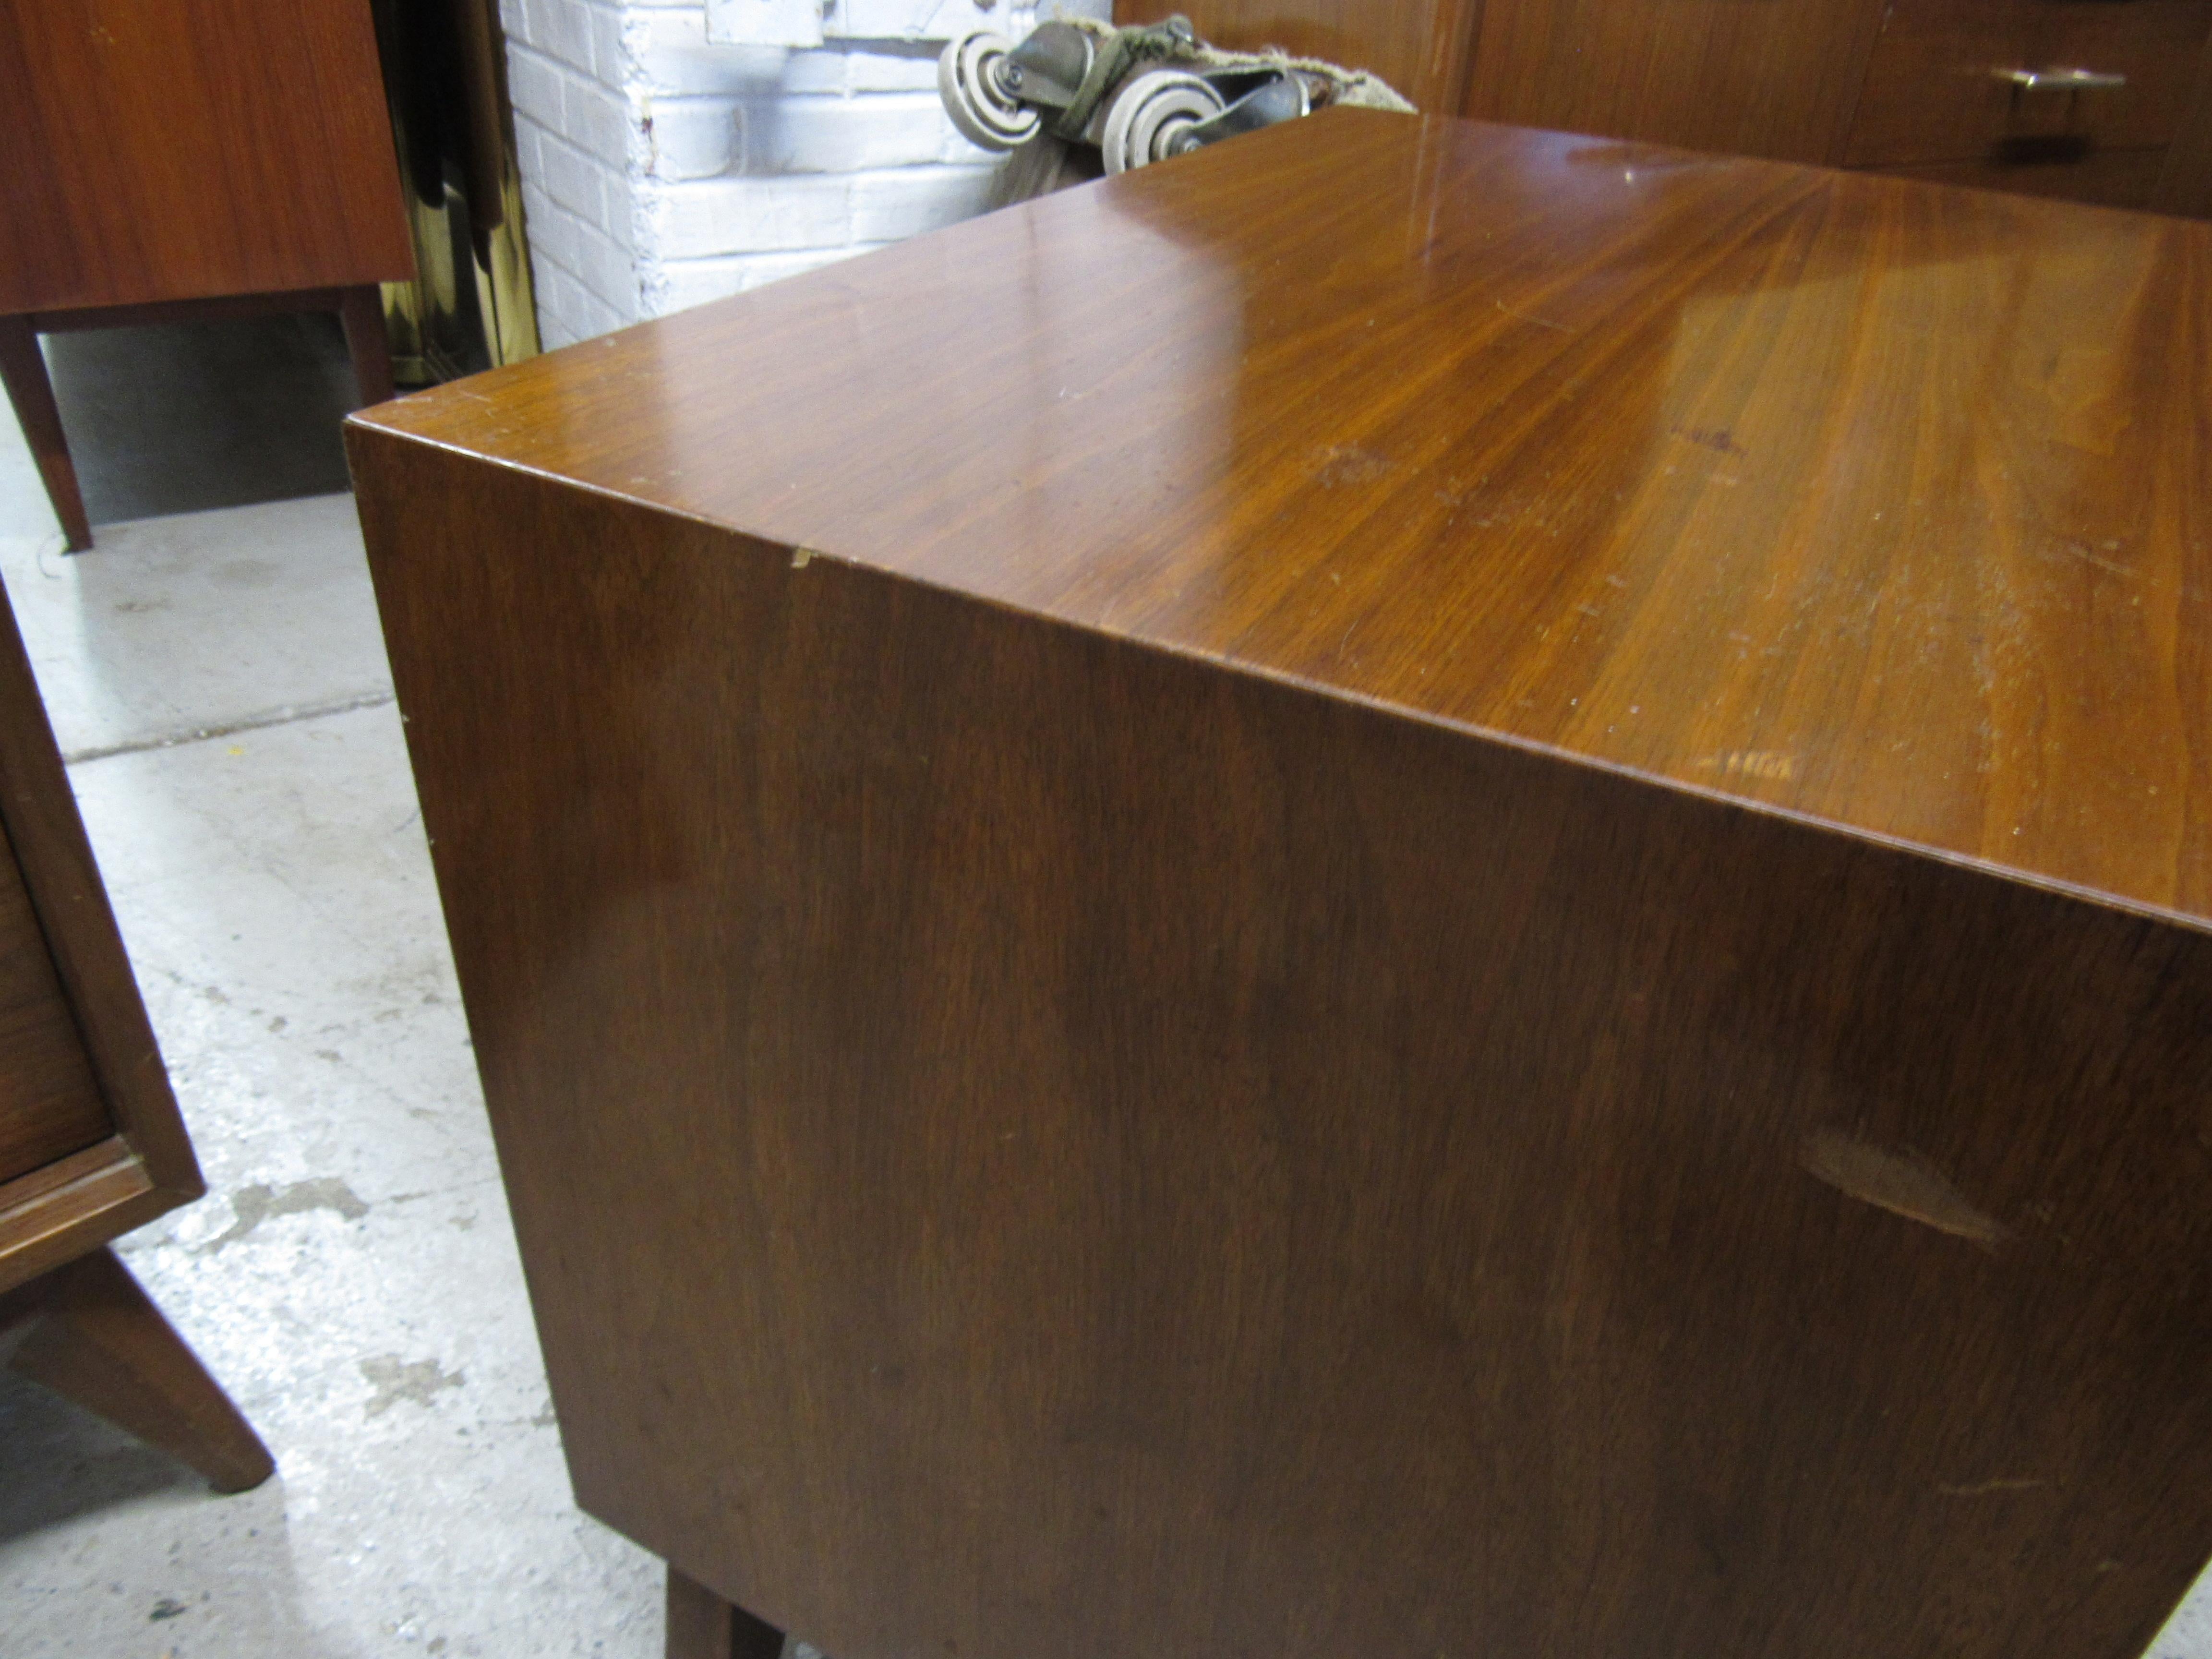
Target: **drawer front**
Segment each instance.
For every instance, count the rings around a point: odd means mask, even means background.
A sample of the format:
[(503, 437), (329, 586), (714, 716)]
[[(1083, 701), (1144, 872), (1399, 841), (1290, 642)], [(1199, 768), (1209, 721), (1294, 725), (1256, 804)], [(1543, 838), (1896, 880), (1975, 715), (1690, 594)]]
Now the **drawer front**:
[(1925, 180), (2117, 207), (2143, 208), (2149, 206), (2167, 153), (2162, 149), (2099, 151), (2075, 160), (2052, 162), (1987, 161), (1982, 160), (1885, 168), (1881, 171)]
[(0, 1183), (26, 1174), (115, 1133), (13, 854), (3, 836), (0, 838)]
[[(2047, 154), (2154, 149), (2172, 141), (2191, 98), (2199, 52), (2212, 31), (2212, 0), (1894, 0), (1871, 57), (1844, 156), (1851, 165), (1905, 165), (1989, 160), (2040, 145)], [(2078, 87), (2050, 79), (2065, 70), (2083, 73)], [(2014, 76), (2045, 76), (2044, 83), (2029, 87)]]

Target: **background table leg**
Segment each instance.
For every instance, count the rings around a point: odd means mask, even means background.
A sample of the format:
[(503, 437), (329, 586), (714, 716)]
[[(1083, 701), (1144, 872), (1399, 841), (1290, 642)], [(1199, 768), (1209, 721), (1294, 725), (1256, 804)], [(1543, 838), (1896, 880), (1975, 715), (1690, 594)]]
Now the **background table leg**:
[(64, 532), (70, 552), (88, 551), (93, 544), (92, 534), (35, 330), (29, 316), (0, 316), (0, 376), (32, 449), (50, 500)]

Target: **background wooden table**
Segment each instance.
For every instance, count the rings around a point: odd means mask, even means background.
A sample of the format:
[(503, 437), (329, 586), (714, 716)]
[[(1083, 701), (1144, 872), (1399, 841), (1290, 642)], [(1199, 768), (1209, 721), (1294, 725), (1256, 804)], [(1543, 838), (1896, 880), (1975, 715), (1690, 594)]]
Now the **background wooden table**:
[(1472, 125), (1339, 111), (378, 410), (351, 432), (365, 525), (459, 964), (579, 1500), (673, 1563), (684, 1640), (730, 1644), (725, 1600), (848, 1659), (1339, 1654), (2130, 1659), (2212, 1550), (2212, 227), (2100, 210)]
[(72, 551), (89, 550), (93, 538), (37, 337), (42, 333), (280, 312), (333, 312), (342, 319), (363, 403), (392, 396), (392, 368), (377, 283), (415, 272), (368, 0), (166, 0), (145, 6), (106, 0), (35, 0), (0, 15), (0, 373)]

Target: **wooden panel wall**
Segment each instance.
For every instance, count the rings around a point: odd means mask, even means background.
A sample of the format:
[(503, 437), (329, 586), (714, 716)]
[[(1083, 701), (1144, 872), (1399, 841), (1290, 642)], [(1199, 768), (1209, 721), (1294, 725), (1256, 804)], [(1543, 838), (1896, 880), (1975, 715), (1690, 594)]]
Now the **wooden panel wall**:
[(2212, 41), (2209, 41), (2199, 55), (2195, 94), (2165, 159), (2161, 175), (2149, 204), (2155, 210), (2212, 219)]
[(1462, 112), (1476, 118), (1741, 155), (1813, 162), (1833, 160), (1850, 125), (1867, 57), (1881, 26), (1881, 7), (1869, 0), (1486, 0)]
[[(2194, 94), (2198, 56), (2212, 31), (2212, 0), (1899, 0), (1891, 6), (1870, 62), (1844, 161), (1855, 165), (1913, 165), (1993, 159), (2003, 142), (2071, 137), (2105, 155), (2164, 149), (2179, 125)], [(2022, 68), (2072, 67), (2125, 76), (2124, 87), (2079, 94), (2016, 92), (1995, 71)], [(2147, 173), (2154, 178), (2161, 156), (2153, 155)]]
[(364, 283), (410, 275), (413, 264), (367, 0), (32, 0), (0, 6), (0, 313), (63, 309)]

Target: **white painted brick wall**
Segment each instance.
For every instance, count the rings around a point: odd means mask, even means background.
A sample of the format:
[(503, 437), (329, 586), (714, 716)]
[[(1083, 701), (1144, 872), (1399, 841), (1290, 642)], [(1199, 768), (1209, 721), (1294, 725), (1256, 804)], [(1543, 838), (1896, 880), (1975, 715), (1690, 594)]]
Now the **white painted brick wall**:
[[(973, 148), (950, 125), (936, 94), (936, 41), (836, 40), (807, 48), (731, 46), (709, 41), (707, 0), (501, 0), (542, 339), (550, 348), (778, 279), (965, 217), (981, 209), (998, 158)], [(1030, 0), (999, 0), (994, 23), (1018, 39), (1035, 20)], [(893, 0), (832, 0), (832, 25), (849, 13), (878, 22), (894, 14)]]

